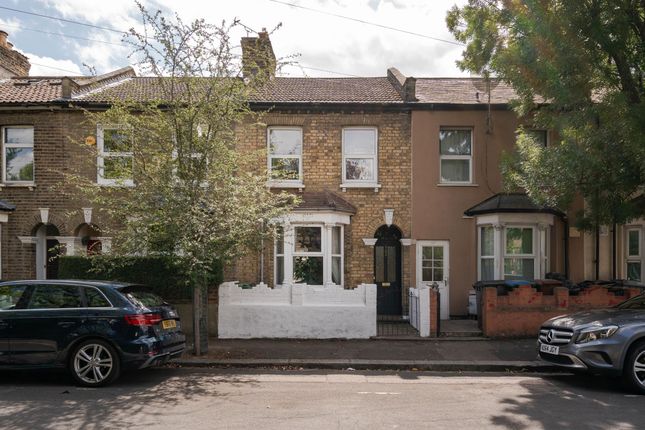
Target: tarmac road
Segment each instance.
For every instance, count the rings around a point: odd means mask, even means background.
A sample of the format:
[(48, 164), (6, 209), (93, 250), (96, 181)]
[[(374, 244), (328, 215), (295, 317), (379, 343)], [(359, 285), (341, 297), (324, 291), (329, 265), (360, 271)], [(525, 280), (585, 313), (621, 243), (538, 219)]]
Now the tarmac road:
[(446, 429), (630, 429), (645, 428), (645, 396), (636, 396), (622, 390), (615, 380), (563, 374), (559, 375), (474, 374), (462, 375), (444, 373), (408, 372), (219, 369), (160, 368), (126, 374), (114, 385), (99, 390), (74, 387), (64, 372), (0, 372), (0, 428), (4, 430), (23, 429), (121, 429), (125, 428), (230, 429), (415, 429), (419, 428)]

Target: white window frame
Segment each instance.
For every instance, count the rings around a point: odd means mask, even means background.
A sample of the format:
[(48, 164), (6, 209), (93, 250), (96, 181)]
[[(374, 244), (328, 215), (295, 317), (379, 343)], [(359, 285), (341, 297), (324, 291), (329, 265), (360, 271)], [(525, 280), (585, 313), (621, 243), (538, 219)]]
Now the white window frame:
[[(277, 256), (283, 257), (284, 271), (284, 276), (283, 285), (294, 283), (293, 262), (295, 257), (322, 257), (323, 261), (323, 285), (319, 286), (339, 285), (344, 286), (344, 266), (345, 262), (344, 255), (345, 251), (344, 242), (344, 225), (339, 223), (315, 222), (294, 222), (282, 225), (283, 231), (282, 239), (283, 241), (283, 254), (277, 254), (277, 244), (274, 240), (274, 264), (273, 273), (274, 285), (279, 286), (278, 277)], [(301, 227), (315, 227), (321, 229), (321, 252), (296, 252), (295, 229)], [(341, 257), (341, 277), (340, 284), (335, 284), (332, 280), (332, 263), (333, 257)], [(333, 227), (340, 227), (340, 248), (341, 254), (333, 254), (332, 239), (333, 241)]]
[[(2, 135), (2, 182), (6, 184), (15, 185), (24, 185), (29, 186), (35, 184), (36, 167), (35, 162), (35, 147), (34, 143), (35, 137), (35, 127), (32, 125), (14, 125), (10, 126), (5, 126), (1, 127), (0, 131)], [(33, 177), (31, 181), (13, 181), (7, 179), (7, 165), (6, 148), (32, 148)], [(8, 143), (5, 141), (6, 137), (6, 129), (20, 129), (18, 128), (27, 129), (32, 129), (32, 136), (33, 136), (31, 144), (17, 143)]]
[[(640, 226), (630, 226), (625, 229), (625, 257), (624, 261), (625, 279), (627, 279), (628, 273), (628, 263), (640, 263), (641, 267), (640, 279), (639, 282), (643, 282), (645, 280), (644, 276), (645, 268), (645, 262), (643, 256), (643, 228)], [(629, 253), (629, 232), (636, 231), (638, 235), (638, 254), (634, 255)]]
[[(474, 142), (474, 131), (472, 127), (448, 126), (441, 126), (439, 132), (446, 131), (469, 131), (471, 140), (470, 149), (470, 155), (445, 155), (441, 153), (441, 136), (439, 133), (439, 183), (442, 185), (468, 185), (473, 184), (473, 168)], [(443, 160), (468, 160), (469, 164), (469, 181), (444, 181), (442, 173)]]
[[(303, 163), (304, 141), (303, 128), (296, 126), (269, 126), (266, 131), (267, 159), (268, 182), (270, 187), (287, 188), (304, 188), (303, 181)], [(299, 131), (300, 137), (300, 145), (301, 151), (299, 155), (272, 155), (271, 148), (270, 134), (272, 130), (295, 130)], [(272, 159), (275, 158), (279, 159), (290, 158), (297, 158), (299, 161), (298, 165), (299, 171), (299, 175), (298, 179), (274, 179), (272, 176)]]
[[(482, 225), (477, 227), (477, 260), (478, 280), (482, 280), (482, 263), (481, 265), (483, 259), (489, 259), (493, 261), (493, 280), (495, 277), (495, 270), (497, 257), (496, 256), (496, 251), (499, 247), (497, 243), (497, 236), (495, 233), (495, 227), (492, 225)], [(484, 255), (481, 253), (482, 249), (482, 231), (484, 228), (488, 228), (492, 229), (493, 237), (493, 251), (492, 255)]]
[(134, 154), (132, 151), (128, 152), (104, 152), (104, 130), (118, 130), (126, 128), (122, 125), (97, 125), (97, 182), (99, 185), (112, 186), (134, 186), (134, 182), (133, 178), (125, 179), (109, 179), (104, 177), (105, 158), (115, 158), (132, 157), (133, 176), (134, 174)]
[[(506, 279), (505, 266), (505, 261), (507, 258), (528, 259), (532, 259), (534, 263), (534, 268), (533, 279), (538, 279), (539, 275), (539, 257), (536, 249), (537, 241), (537, 227), (533, 225), (526, 225), (506, 225), (503, 230), (502, 241), (502, 275), (503, 279)], [(531, 254), (508, 254), (506, 249), (508, 229), (531, 229), (532, 241), (532, 250)]]
[[(341, 188), (374, 188), (377, 192), (380, 187), (378, 181), (379, 141), (378, 127), (352, 126), (350, 127), (343, 127), (341, 139), (342, 161), (342, 178)], [(345, 148), (346, 141), (345, 136), (346, 132), (350, 130), (359, 130), (372, 131), (374, 134), (374, 153), (367, 153), (347, 154)], [(346, 159), (355, 159), (353, 158), (370, 159), (373, 161), (373, 179), (366, 180), (354, 179), (347, 179), (346, 164)]]

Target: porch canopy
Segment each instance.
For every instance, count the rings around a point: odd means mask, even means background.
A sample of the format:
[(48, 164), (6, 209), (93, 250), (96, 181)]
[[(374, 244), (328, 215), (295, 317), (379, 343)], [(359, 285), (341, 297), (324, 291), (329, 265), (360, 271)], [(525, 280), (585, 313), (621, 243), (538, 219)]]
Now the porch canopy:
[(8, 218), (8, 213), (15, 211), (16, 207), (16, 206), (4, 200), (0, 200), (0, 222), (7, 222)]
[(465, 211), (463, 215), (470, 216), (477, 216), (486, 214), (501, 213), (547, 213), (561, 217), (566, 215), (559, 210), (554, 208), (541, 206), (536, 205), (525, 193), (498, 193), (470, 208)]

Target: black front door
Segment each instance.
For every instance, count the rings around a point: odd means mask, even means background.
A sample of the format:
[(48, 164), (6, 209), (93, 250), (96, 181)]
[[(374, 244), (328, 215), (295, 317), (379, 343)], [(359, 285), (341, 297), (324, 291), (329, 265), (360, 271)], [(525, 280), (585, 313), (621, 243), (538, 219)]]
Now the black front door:
[(52, 239), (47, 239), (46, 244), (47, 248), (46, 259), (47, 257), (46, 268), (46, 279), (58, 279), (58, 272), (60, 249), (60, 244), (58, 240)]
[(399, 229), (393, 226), (382, 226), (377, 231), (376, 235), (377, 241), (375, 245), (374, 256), (375, 282), (377, 286), (377, 311), (378, 315), (402, 315), (401, 276), (401, 242), (400, 244), (401, 233)]

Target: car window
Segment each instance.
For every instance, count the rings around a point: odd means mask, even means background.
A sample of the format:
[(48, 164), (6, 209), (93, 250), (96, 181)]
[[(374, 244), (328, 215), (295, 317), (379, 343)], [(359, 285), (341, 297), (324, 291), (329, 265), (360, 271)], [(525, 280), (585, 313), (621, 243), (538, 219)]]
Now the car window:
[(164, 305), (165, 301), (159, 296), (152, 292), (148, 288), (141, 286), (130, 286), (119, 290), (125, 294), (128, 299), (137, 306), (150, 308), (151, 307), (158, 307)]
[(7, 310), (20, 308), (19, 304), (22, 297), (27, 287), (24, 285), (5, 285), (0, 287), (0, 310)]
[(633, 298), (624, 302), (623, 303), (618, 305), (617, 308), (622, 309), (641, 310), (645, 310), (645, 295), (641, 295)]
[(98, 307), (111, 307), (110, 303), (105, 297), (97, 288), (91, 287), (84, 288), (87, 303), (87, 307), (95, 308)]
[(81, 297), (79, 288), (77, 286), (67, 285), (37, 285), (34, 289), (29, 305), (29, 309), (49, 309), (72, 308), (76, 308), (81, 307)]

